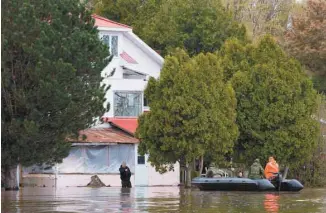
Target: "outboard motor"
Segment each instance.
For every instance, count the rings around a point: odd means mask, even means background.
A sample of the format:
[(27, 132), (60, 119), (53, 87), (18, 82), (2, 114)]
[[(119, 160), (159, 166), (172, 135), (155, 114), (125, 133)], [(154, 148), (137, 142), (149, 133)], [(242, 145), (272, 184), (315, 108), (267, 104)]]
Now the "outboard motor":
[(283, 179), (281, 173), (273, 173), (275, 174), (275, 178), (271, 180), (271, 183), (275, 186), (276, 190), (281, 191), (299, 191), (303, 189), (303, 185), (298, 181), (294, 179), (286, 180)]

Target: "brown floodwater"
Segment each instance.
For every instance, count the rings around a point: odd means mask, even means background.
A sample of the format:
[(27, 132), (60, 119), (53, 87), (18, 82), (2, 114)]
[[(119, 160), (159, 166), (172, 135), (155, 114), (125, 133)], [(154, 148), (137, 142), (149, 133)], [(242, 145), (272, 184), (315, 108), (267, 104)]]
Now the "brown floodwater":
[(283, 192), (279, 193), (249, 192), (206, 192), (195, 189), (188, 190), (177, 187), (137, 187), (130, 189), (123, 189), (114, 187), (98, 188), (75, 187), (59, 188), (33, 188), (22, 188), (19, 192), (1, 191), (1, 212), (9, 213), (13, 212), (22, 213), (55, 212), (90, 212), (94, 213), (101, 212), (194, 212), (207, 213), (211, 212), (232, 213), (248, 212), (257, 213), (271, 212), (288, 213), (314, 213), (318, 212), (322, 213), (326, 213), (326, 189), (304, 189), (300, 192), (296, 193)]

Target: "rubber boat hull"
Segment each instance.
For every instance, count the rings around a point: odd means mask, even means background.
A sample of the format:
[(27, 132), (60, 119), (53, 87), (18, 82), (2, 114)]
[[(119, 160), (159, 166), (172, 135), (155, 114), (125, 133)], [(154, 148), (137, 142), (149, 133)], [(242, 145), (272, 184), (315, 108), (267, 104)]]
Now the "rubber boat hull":
[[(276, 183), (273, 183), (266, 179), (259, 179), (237, 178), (213, 178), (197, 177), (192, 180), (192, 184), (196, 186), (201, 190), (206, 191), (277, 191), (280, 189)], [(289, 180), (283, 180), (281, 184), (280, 191), (299, 191), (303, 189), (303, 185), (298, 181), (294, 179)]]

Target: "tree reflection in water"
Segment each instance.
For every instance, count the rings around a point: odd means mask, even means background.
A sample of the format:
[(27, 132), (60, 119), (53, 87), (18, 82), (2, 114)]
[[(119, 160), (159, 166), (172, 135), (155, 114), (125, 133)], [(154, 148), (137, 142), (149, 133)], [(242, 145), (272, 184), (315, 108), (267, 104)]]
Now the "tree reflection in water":
[(279, 210), (279, 195), (277, 194), (265, 194), (264, 207), (266, 211), (266, 212), (273, 213), (277, 213)]

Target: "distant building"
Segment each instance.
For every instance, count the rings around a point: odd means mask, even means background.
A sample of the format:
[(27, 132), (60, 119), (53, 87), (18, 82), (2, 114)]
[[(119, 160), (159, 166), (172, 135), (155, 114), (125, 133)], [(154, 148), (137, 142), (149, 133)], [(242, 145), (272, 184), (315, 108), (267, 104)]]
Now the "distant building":
[[(81, 138), (76, 141), (71, 141), (72, 146), (69, 156), (63, 160), (62, 164), (47, 168), (43, 167), (35, 166), (24, 169), (24, 185), (30, 184), (62, 187), (69, 186), (84, 186), (89, 182), (92, 175), (97, 174), (106, 185), (117, 186), (121, 186), (119, 172), (118, 170), (122, 161), (126, 161), (132, 172), (132, 176), (131, 181), (133, 185), (140, 186), (169, 185), (175, 185), (179, 184), (179, 164), (175, 164), (175, 170), (164, 174), (158, 174), (148, 161), (148, 155), (142, 156), (138, 154), (138, 147), (139, 141), (133, 136), (138, 125), (137, 120), (138, 116), (143, 113), (150, 110), (143, 92), (146, 87), (149, 77), (158, 78), (164, 61), (162, 57), (133, 33), (131, 27), (104, 18), (94, 14), (95, 24), (98, 28), (100, 37), (110, 48), (110, 54), (114, 56), (109, 65), (101, 72), (104, 79), (102, 83), (112, 86), (105, 96), (110, 105), (110, 110), (103, 115), (102, 120), (104, 123), (79, 132), (87, 137), (86, 141)], [(114, 75), (110, 77), (110, 73), (115, 70)]]

